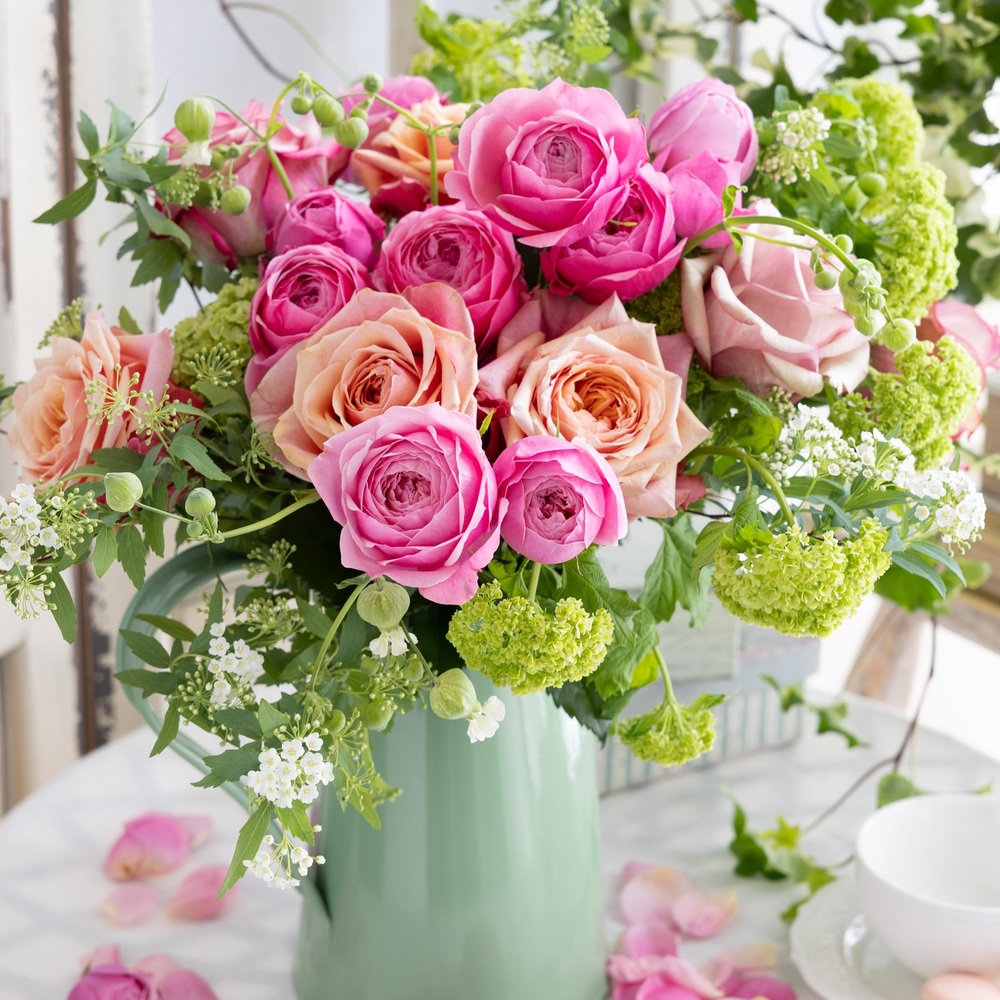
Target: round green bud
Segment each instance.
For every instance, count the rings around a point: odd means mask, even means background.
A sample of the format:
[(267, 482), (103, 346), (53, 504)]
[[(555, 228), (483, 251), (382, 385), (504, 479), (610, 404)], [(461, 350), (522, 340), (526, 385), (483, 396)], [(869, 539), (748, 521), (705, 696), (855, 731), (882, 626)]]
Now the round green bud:
[(345, 713), (338, 709), (334, 709), (329, 715), (326, 720), (326, 727), (331, 735), (335, 735), (343, 731), (347, 723), (347, 719)]
[(371, 95), (375, 94), (383, 87), (383, 79), (378, 73), (370, 73), (363, 78), (362, 85), (364, 90)]
[(825, 270), (821, 270), (815, 274), (815, 283), (817, 288), (826, 291), (831, 290), (837, 285), (838, 277), (833, 271)]
[(843, 191), (849, 187), (855, 182), (855, 178), (849, 174), (843, 174), (837, 178), (836, 183), (839, 190)]
[(875, 334), (877, 327), (877, 323), (875, 317), (871, 315), (856, 316), (854, 324), (856, 329), (863, 335), (867, 337), (871, 337)]
[(401, 669), (402, 677), (409, 683), (414, 684), (418, 682), (422, 679), (424, 672), (424, 666), (418, 659), (414, 658), (407, 661)]
[(343, 105), (329, 94), (321, 93), (314, 100), (312, 108), (313, 114), (320, 126), (326, 128), (338, 125), (345, 117)]
[(249, 206), (251, 201), (251, 192), (244, 185), (236, 185), (223, 192), (220, 199), (220, 208), (226, 214), (237, 216), (243, 214)]
[(852, 252), (854, 244), (850, 236), (846, 234), (839, 234), (834, 237), (834, 242), (843, 253), (848, 254)]
[(187, 515), (191, 517), (197, 517), (209, 514), (215, 510), (216, 504), (215, 498), (211, 491), (203, 487), (198, 487), (191, 491), (186, 498), (184, 507)]
[(352, 116), (334, 127), (333, 131), (335, 140), (342, 146), (346, 148), (355, 149), (363, 145), (369, 134), (368, 124), (360, 118)]
[(313, 107), (314, 101), (310, 94), (300, 92), (294, 96), (291, 102), (291, 108), (294, 113), (298, 115), (303, 115), (308, 113)]
[(777, 132), (775, 123), (771, 121), (767, 121), (757, 128), (759, 144), (762, 147), (769, 145), (777, 140)]
[(855, 273), (850, 269), (846, 267), (840, 272), (838, 279), (838, 287), (845, 300), (845, 303), (858, 301), (862, 290), (857, 286)]
[(916, 326), (910, 321), (903, 318), (897, 318), (887, 323), (878, 333), (876, 338), (877, 342), (883, 345), (894, 352), (901, 351), (912, 345), (916, 339)]
[(105, 502), (110, 509), (118, 513), (124, 513), (130, 511), (140, 499), (144, 491), (142, 483), (134, 473), (128, 472), (107, 473), (104, 478), (105, 496)]
[(853, 183), (842, 192), (842, 200), (845, 206), (851, 211), (855, 211), (861, 208), (867, 200), (865, 194), (857, 183)]
[(886, 189), (887, 183), (885, 176), (880, 173), (874, 172), (868, 172), (861, 174), (858, 178), (858, 185), (863, 193), (868, 197), (872, 198), (883, 193)]
[(189, 142), (203, 142), (210, 139), (215, 121), (215, 111), (211, 101), (203, 97), (185, 99), (177, 108), (174, 115), (174, 124)]
[(472, 115), (485, 106), (483, 101), (474, 101), (469, 104), (466, 113), (466, 120)]
[(368, 729), (380, 732), (385, 730), (391, 721), (395, 711), (394, 705), (390, 701), (377, 699), (364, 704), (360, 709), (360, 716), (362, 724)]
[(356, 603), (358, 615), (366, 622), (376, 627), (382, 632), (388, 632), (398, 627), (409, 606), (409, 596), (404, 587), (381, 576), (368, 585), (360, 594)]
[(449, 131), (448, 136), (449, 142), (453, 145), (458, 145), (460, 133), (460, 126), (454, 126)]
[(218, 149), (216, 149), (211, 152), (210, 161), (210, 165), (212, 169), (217, 171), (221, 169), (226, 161), (226, 157), (224, 153)]
[(438, 676), (429, 696), (430, 706), (432, 710), (438, 717), (449, 720), (465, 718), (478, 708), (479, 704), (473, 684), (462, 668), (451, 668)]
[(355, 105), (351, 110), (348, 117), (350, 118), (359, 119), (367, 122), (369, 109), (368, 102), (362, 102), (362, 103)]

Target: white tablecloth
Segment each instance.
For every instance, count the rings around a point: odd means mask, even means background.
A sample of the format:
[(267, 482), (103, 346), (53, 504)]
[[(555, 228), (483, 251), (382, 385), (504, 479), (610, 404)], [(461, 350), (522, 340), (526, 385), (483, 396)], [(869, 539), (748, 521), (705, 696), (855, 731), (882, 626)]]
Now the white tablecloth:
[[(173, 886), (195, 865), (226, 862), (245, 813), (221, 791), (189, 788), (196, 775), (192, 767), (170, 753), (149, 760), (150, 734), (141, 730), (86, 757), (0, 821), (0, 1000), (62, 1000), (75, 980), (80, 956), (100, 944), (119, 943), (126, 963), (153, 952), (167, 952), (208, 979), (221, 1000), (292, 1000), (290, 965), (299, 907), (297, 893), (271, 890), (252, 879), (243, 880), (229, 912), (214, 923), (172, 923), (160, 912), (136, 928), (117, 928), (97, 913), (97, 907), (114, 886), (101, 873), (100, 862), (127, 820), (146, 810), (212, 815), (216, 831), (179, 872), (155, 880), (164, 904)], [(720, 938), (681, 949), (697, 961), (722, 946), (770, 941), (778, 946), (782, 963), (779, 972), (793, 982), (802, 1000), (816, 1000), (787, 962), (787, 930), (778, 916), (802, 890), (786, 884), (735, 879), (727, 847), (733, 808), (726, 789), (747, 809), (753, 826), (771, 826), (779, 811), (791, 822), (805, 823), (816, 815), (875, 760), (892, 752), (901, 738), (905, 721), (881, 707), (855, 700), (849, 724), (873, 746), (848, 752), (835, 735), (806, 737), (793, 746), (761, 752), (707, 768), (687, 769), (644, 788), (613, 794), (602, 802), (602, 831), (610, 941), (614, 936), (613, 911), (618, 876), (626, 860), (635, 859), (688, 868), (704, 889), (738, 891), (741, 913)], [(922, 787), (939, 791), (972, 789), (995, 777), (1000, 766), (949, 738), (926, 730), (916, 739), (915, 778)], [(832, 861), (848, 856), (856, 826), (874, 807), (874, 780), (813, 835), (808, 844)]]

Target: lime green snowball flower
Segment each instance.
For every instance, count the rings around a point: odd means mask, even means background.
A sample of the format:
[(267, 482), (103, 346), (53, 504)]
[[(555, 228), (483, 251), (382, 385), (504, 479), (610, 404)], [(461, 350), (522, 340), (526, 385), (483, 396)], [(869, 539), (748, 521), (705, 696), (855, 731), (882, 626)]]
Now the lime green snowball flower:
[(899, 167), (916, 165), (920, 162), (925, 139), (922, 121), (912, 99), (905, 89), (897, 83), (872, 77), (845, 81), (865, 117), (875, 129), (877, 137), (876, 153), (881, 170), (893, 170)]
[(499, 584), (495, 581), (481, 587), (473, 598), (457, 610), (452, 618), (447, 636), (468, 667), (478, 670), (499, 687), (509, 686), (516, 695), (535, 692), (585, 678), (599, 666), (613, 637), (614, 625), (610, 613), (603, 608), (590, 615), (579, 600), (572, 598), (560, 600), (551, 612), (525, 597), (505, 598)]
[(832, 533), (816, 538), (806, 535), (797, 525), (776, 536), (765, 546), (743, 552), (721, 546), (716, 553), (712, 583), (718, 599), (731, 613), (749, 623), (795, 636), (827, 636), (856, 611), (863, 598), (873, 590), (876, 581), (889, 567), (892, 557), (883, 550), (890, 534), (875, 518), (862, 521), (857, 538), (840, 540)]
[(668, 767), (685, 763), (709, 751), (714, 743), (716, 732), (715, 720), (710, 708), (720, 700), (714, 696), (702, 696), (686, 706), (670, 698), (648, 713), (625, 720), (617, 725), (616, 732), (620, 739), (637, 757)]

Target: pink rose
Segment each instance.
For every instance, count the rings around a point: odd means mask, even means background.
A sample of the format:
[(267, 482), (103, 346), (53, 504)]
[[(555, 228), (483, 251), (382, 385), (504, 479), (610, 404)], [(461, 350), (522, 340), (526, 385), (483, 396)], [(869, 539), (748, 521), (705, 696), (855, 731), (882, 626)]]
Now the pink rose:
[(500, 499), (508, 504), (500, 525), (501, 537), (518, 553), (536, 562), (556, 565), (574, 558), (594, 543), (605, 545), (614, 544), (626, 534), (628, 525), (622, 493), (615, 474), (604, 458), (580, 438), (570, 442), (558, 437), (534, 435), (515, 441), (500, 455), (494, 466)]
[(461, 295), (469, 310), (480, 355), (484, 356), (492, 351), (499, 331), (513, 316), (527, 290), (522, 261), (516, 250), (512, 236), (482, 213), (457, 206), (430, 206), (425, 211), (408, 214), (393, 228), (385, 242), (375, 275), (375, 285), (392, 292), (401, 292), (409, 286), (442, 281)]
[(732, 86), (713, 79), (704, 79), (685, 86), (653, 114), (649, 128), (649, 146), (656, 170), (666, 171), (707, 151), (738, 166), (736, 185), (749, 178), (755, 167), (758, 151), (758, 142), (753, 113), (747, 104), (740, 99)]
[[(289, 198), (265, 151), (249, 128), (228, 112), (217, 112), (208, 147), (238, 145), (245, 148), (233, 162), (234, 183), (247, 187), (251, 194), (250, 205), (241, 216), (228, 215), (222, 211), (196, 206), (186, 209), (165, 205), (168, 215), (190, 235), (196, 253), (203, 259), (233, 267), (239, 258), (254, 257), (264, 251), (266, 234), (275, 223)], [(319, 126), (310, 114), (299, 119), (299, 128), (277, 119), (282, 128), (270, 139), (270, 146), (284, 170), (295, 195), (328, 186), (334, 176), (334, 160), (340, 148), (333, 140), (324, 140)], [(266, 132), (272, 109), (254, 100), (242, 111), (242, 117), (262, 134)], [(169, 160), (175, 162), (184, 156), (188, 143), (182, 134), (173, 129), (163, 137), (170, 146)]]
[(458, 292), (442, 284), (434, 283), (408, 289), (403, 295), (363, 290), (311, 337), (292, 348), (277, 361), (249, 397), (252, 418), (261, 428), (272, 432), (279, 459), (291, 473), (308, 479), (307, 469), (331, 436), (385, 413), (390, 407), (439, 403), (446, 409), (474, 415), (477, 378), (476, 349), (470, 315)]
[(370, 287), (370, 278), (364, 265), (335, 245), (306, 245), (289, 250), (273, 259), (267, 266), (251, 303), (248, 332), (254, 355), (248, 366), (246, 377), (247, 392), (252, 392), (264, 374), (288, 348), (310, 336), (345, 306), (359, 289)]
[(127, 969), (119, 963), (110, 963), (91, 967), (74, 986), (68, 995), (67, 1000), (162, 1000), (160, 992), (154, 984), (152, 976), (145, 972)]
[[(727, 187), (738, 184), (738, 165), (724, 161), (712, 153), (705, 152), (672, 168), (667, 174), (673, 189), (672, 199), (677, 235), (686, 239), (723, 221), (722, 194)], [(728, 233), (720, 232), (701, 242), (700, 247), (713, 249), (724, 248), (732, 243)], [(738, 208), (742, 203), (742, 194), (738, 194), (736, 201)]]
[(136, 433), (135, 420), (129, 415), (91, 420), (88, 409), (88, 390), (93, 382), (105, 388), (106, 394), (128, 386), (133, 376), (137, 377), (136, 393), (150, 392), (157, 401), (163, 399), (174, 358), (169, 330), (138, 336), (107, 325), (101, 312), (87, 314), (81, 340), (59, 337), (52, 339), (49, 356), (35, 359), (36, 373), (14, 391), (12, 402), (16, 418), (8, 439), (10, 449), (26, 480), (52, 482), (89, 461), (94, 449), (125, 446)]
[(385, 224), (366, 204), (344, 195), (331, 186), (311, 191), (297, 197), (285, 205), (268, 236), (268, 250), (277, 255), (296, 247), (314, 244), (327, 244), (337, 246), (370, 270), (374, 266), (378, 257), (378, 245), (385, 236)]
[[(432, 172), (436, 178), (439, 201), (450, 202), (441, 180), (453, 169), (452, 156), (453, 146), (447, 132), (434, 137), (436, 160), (432, 168), (429, 139), (426, 133), (410, 125), (402, 115), (396, 115), (386, 129), (352, 155), (351, 164), (354, 173), (373, 197), (372, 204), (374, 209), (400, 215), (428, 204)], [(432, 97), (411, 107), (408, 112), (421, 123), (436, 126), (459, 125), (465, 118), (468, 106), (464, 104), (442, 105), (437, 97)]]
[[(855, 329), (852, 317), (843, 309), (840, 291), (817, 288), (808, 248), (770, 244), (746, 237), (741, 255), (731, 246), (721, 253), (682, 261), (682, 304), (685, 326), (704, 365), (716, 377), (736, 376), (755, 393), (763, 396), (771, 386), (781, 387), (798, 399), (819, 393), (827, 381), (839, 390), (853, 390), (867, 374), (870, 353), (868, 340)], [(749, 231), (787, 241), (787, 231), (774, 225), (749, 226)]]
[(460, 132), (454, 170), (444, 180), (449, 194), (471, 207), (480, 209), (528, 245), (542, 247), (571, 244), (603, 228), (623, 204), (628, 194), (628, 185), (647, 158), (644, 129), (637, 119), (627, 117), (612, 96), (604, 89), (575, 87), (557, 79), (539, 91), (514, 87), (503, 92), (465, 121)]
[(554, 292), (561, 295), (577, 294), (591, 303), (601, 303), (614, 292), (623, 301), (628, 301), (656, 287), (670, 275), (679, 261), (684, 242), (678, 242), (674, 228), (674, 212), (671, 201), (673, 190), (668, 179), (645, 163), (630, 183), (627, 200), (604, 227), (572, 244), (544, 250), (541, 255), (542, 273)]
[(478, 571), (488, 564), (499, 543), (499, 518), (504, 511), (498, 505), (496, 482), (473, 417), (432, 404), (416, 407), (394, 406), (378, 417), (331, 437), (310, 469), (313, 482), (336, 522), (342, 525), (341, 552), (343, 566), (364, 571), (374, 578), (384, 574), (402, 585), (418, 587), (423, 597), (441, 604), (462, 604), (473, 596), (478, 586)]
[[(512, 323), (520, 332), (518, 341), (507, 340), (502, 333), (499, 357), (480, 371), (479, 399), (484, 407), (495, 407), (508, 445), (526, 436), (540, 434), (587, 442), (606, 459), (619, 480), (629, 516), (669, 517), (676, 512), (675, 487), (678, 463), (709, 434), (684, 403), (681, 377), (665, 368), (653, 326), (630, 319), (617, 297), (612, 297), (558, 337), (548, 340), (540, 325), (545, 313), (537, 300), (528, 303)], [(531, 316), (538, 319), (531, 334)]]

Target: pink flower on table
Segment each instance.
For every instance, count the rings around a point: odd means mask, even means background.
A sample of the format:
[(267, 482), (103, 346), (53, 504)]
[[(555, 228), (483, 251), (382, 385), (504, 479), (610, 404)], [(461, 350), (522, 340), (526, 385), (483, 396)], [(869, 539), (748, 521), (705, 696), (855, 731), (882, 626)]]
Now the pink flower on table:
[(619, 481), (629, 516), (671, 516), (676, 510), (675, 486), (678, 463), (709, 434), (683, 401), (682, 379), (664, 367), (653, 326), (630, 319), (616, 296), (582, 316), (563, 335), (546, 340), (545, 323), (559, 314), (541, 303), (552, 297), (541, 296), (527, 303), (510, 324), (517, 335), (501, 334), (497, 359), (481, 370), (478, 394), (482, 407), (496, 409), (508, 445), (530, 435), (546, 435), (587, 442), (607, 460)]
[(73, 987), (68, 995), (67, 1000), (162, 1000), (162, 995), (147, 972), (131, 970), (116, 962), (92, 966)]
[(318, 330), (347, 304), (359, 289), (370, 287), (368, 270), (355, 258), (334, 245), (305, 245), (289, 250), (269, 261), (251, 304), (248, 331), (254, 354), (247, 368), (246, 385), (248, 393), (253, 391), (264, 375), (283, 353)]
[(738, 166), (735, 183), (739, 184), (746, 180), (755, 168), (758, 151), (758, 142), (753, 113), (749, 106), (739, 98), (733, 87), (715, 79), (703, 79), (685, 86), (653, 114), (649, 127), (649, 146), (655, 169), (666, 171), (709, 150), (722, 160), (734, 163)]
[[(739, 184), (739, 164), (725, 161), (711, 152), (706, 151), (671, 168), (666, 175), (673, 188), (672, 201), (677, 236), (686, 239), (723, 221), (722, 195), (727, 187)], [(724, 232), (720, 232), (699, 243), (702, 248), (717, 249), (731, 245), (730, 237)], [(737, 209), (742, 203), (742, 195), (738, 194), (736, 202)]]
[(343, 194), (331, 186), (311, 191), (297, 197), (286, 204), (268, 234), (267, 246), (270, 253), (279, 254), (296, 247), (315, 244), (326, 244), (336, 246), (355, 259), (365, 268), (372, 269), (378, 258), (378, 247), (385, 235), (385, 224), (366, 204)]
[(135, 433), (135, 419), (128, 415), (91, 420), (87, 394), (95, 382), (108, 393), (127, 388), (133, 376), (138, 379), (134, 392), (151, 394), (158, 401), (164, 398), (173, 361), (173, 350), (168, 329), (156, 334), (132, 335), (106, 324), (101, 312), (87, 314), (82, 339), (53, 337), (48, 356), (35, 360), (36, 373), (15, 390), (12, 401), (16, 419), (7, 441), (26, 481), (53, 481), (88, 462), (94, 449), (125, 446)]
[[(228, 215), (222, 211), (196, 206), (184, 209), (168, 205), (164, 209), (191, 237), (194, 250), (202, 259), (234, 267), (239, 258), (254, 257), (264, 251), (267, 232), (275, 223), (289, 198), (265, 151), (251, 130), (229, 112), (217, 112), (208, 147), (239, 145), (247, 148), (232, 162), (235, 182), (247, 187), (251, 194), (250, 205), (241, 216)], [(325, 140), (314, 118), (308, 115), (300, 118), (296, 127), (278, 118), (281, 128), (270, 140), (270, 145), (287, 176), (295, 196), (327, 185), (335, 178), (335, 159), (341, 149), (334, 140)], [(266, 132), (272, 108), (253, 100), (240, 115), (261, 135)], [(187, 140), (175, 128), (163, 137), (171, 147), (169, 155), (171, 162), (178, 161), (185, 155)]]
[(192, 832), (201, 828), (201, 824), (191, 824), (188, 820), (162, 813), (150, 812), (127, 822), (124, 831), (110, 849), (104, 863), (105, 874), (116, 882), (174, 871), (186, 859), (194, 836)]
[(444, 181), (449, 194), (472, 208), (480, 209), (529, 246), (548, 247), (573, 243), (604, 227), (628, 197), (628, 184), (647, 160), (644, 129), (638, 120), (627, 117), (613, 97), (602, 89), (571, 86), (558, 78), (539, 91), (514, 87), (503, 92), (471, 116), (461, 128), (454, 169)]
[(157, 892), (152, 886), (141, 882), (129, 882), (115, 889), (102, 903), (99, 908), (100, 913), (114, 923), (125, 926), (132, 926), (141, 922), (153, 912), (157, 902)]
[(613, 1000), (721, 1000), (725, 995), (721, 989), (687, 960), (676, 955), (650, 956), (644, 959), (627, 959), (619, 955), (610, 955), (608, 962), (608, 974), (614, 984)]
[(395, 406), (376, 417), (330, 438), (308, 472), (334, 519), (341, 525), (341, 556), (343, 565), (377, 577), (383, 574), (402, 585), (417, 587), (428, 600), (446, 604), (461, 604), (473, 597), (478, 585), (478, 571), (488, 564), (499, 544), (499, 522), (504, 510), (498, 502), (496, 481), (473, 418), (433, 403), (422, 406)]
[(251, 416), (259, 426), (272, 433), (280, 462), (292, 473), (308, 479), (308, 469), (329, 438), (378, 416), (393, 407), (440, 403), (444, 408), (472, 415), (475, 411), (474, 391), (477, 383), (477, 359), (471, 317), (459, 293), (440, 282), (410, 288), (403, 295), (363, 290), (313, 335), (292, 348), (276, 361), (250, 395)]
[(462, 297), (471, 315), (480, 357), (492, 353), (500, 329), (513, 317), (528, 289), (523, 274), (523, 265), (511, 235), (482, 213), (459, 206), (430, 206), (423, 211), (407, 214), (394, 226), (384, 244), (375, 275), (375, 285), (391, 292), (403, 292), (407, 287), (432, 282), (442, 282), (454, 288)]
[(593, 303), (603, 302), (613, 292), (624, 302), (651, 290), (667, 278), (678, 264), (684, 245), (678, 241), (674, 226), (674, 210), (671, 204), (673, 189), (668, 178), (645, 163), (630, 183), (626, 200), (604, 227), (574, 243), (545, 250), (541, 254), (542, 273), (556, 294), (576, 294)]
[[(746, 237), (741, 255), (731, 246), (721, 253), (682, 261), (682, 307), (686, 329), (704, 366), (717, 378), (735, 376), (756, 393), (763, 396), (772, 385), (784, 389), (796, 399), (817, 395), (827, 381), (840, 391), (854, 389), (868, 373), (870, 351), (868, 340), (854, 328), (853, 319), (844, 309), (839, 291), (818, 289), (810, 263), (810, 249), (765, 243)], [(787, 232), (775, 226), (755, 225), (748, 228), (765, 236), (787, 239)]]
[(555, 564), (574, 558), (592, 544), (612, 545), (626, 535), (628, 525), (623, 498), (615, 475), (605, 459), (583, 440), (568, 441), (546, 435), (531, 435), (509, 445), (494, 463), (499, 498), (508, 504), (500, 525), (500, 535), (516, 552), (538, 563)]
[(230, 906), (235, 896), (236, 885), (223, 896), (219, 897), (228, 869), (228, 865), (209, 865), (197, 869), (185, 877), (167, 903), (167, 915), (173, 919), (192, 921), (200, 921), (216, 919)]

